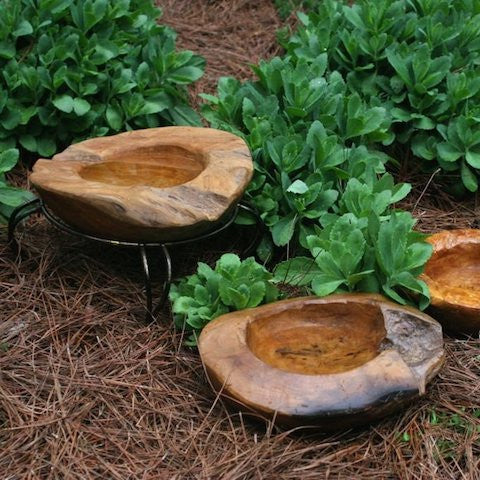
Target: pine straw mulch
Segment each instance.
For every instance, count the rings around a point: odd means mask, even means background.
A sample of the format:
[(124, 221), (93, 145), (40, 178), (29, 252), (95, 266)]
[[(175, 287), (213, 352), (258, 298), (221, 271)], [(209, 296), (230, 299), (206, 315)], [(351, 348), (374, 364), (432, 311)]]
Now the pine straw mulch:
[[(6, 479), (290, 479), (480, 479), (479, 419), (473, 415), (480, 405), (480, 340), (445, 337), (447, 360), (444, 368), (428, 389), (428, 395), (403, 412), (368, 427), (327, 436), (308, 428), (286, 431), (227, 409), (209, 388), (197, 352), (182, 346), (182, 333), (174, 331), (169, 313), (165, 310), (156, 323), (148, 325), (143, 320), (143, 299), (137, 252), (96, 246), (57, 232), (40, 218), (33, 218), (21, 234), (22, 256), (16, 258), (5, 245), (5, 231), (0, 232), (0, 479)], [(216, 58), (208, 46), (219, 45), (224, 34), (216, 24), (224, 17), (233, 30), (238, 19), (265, 20), (264, 8), (274, 13), (269, 2), (218, 0), (214, 2), (165, 0), (171, 9), (170, 18), (185, 22), (186, 39), (197, 52)], [(425, 191), (429, 178), (415, 175), (413, 194), (401, 205), (415, 212), (421, 230), (434, 231), (445, 228), (474, 226), (479, 213), (474, 199), (459, 203), (444, 194), (433, 180)], [(272, 18), (270, 23), (229, 34), (227, 40), (238, 53), (243, 45), (254, 50), (241, 53), (238, 66), (213, 72), (212, 77), (242, 69), (242, 64), (275, 51), (273, 32), (279, 21)], [(224, 250), (239, 248), (230, 237), (178, 251), (173, 261), (176, 274), (190, 272), (199, 258), (211, 262)], [(258, 39), (253, 45), (248, 43), (261, 28), (273, 43)], [(193, 9), (190, 17), (182, 18), (174, 6)], [(220, 58), (229, 58), (229, 46), (217, 47)]]
[(207, 63), (204, 76), (192, 87), (192, 99), (194, 104), (198, 105), (198, 93), (215, 93), (219, 77), (232, 76), (240, 80), (246, 80), (254, 76), (249, 66), (280, 53), (280, 48), (276, 41), (276, 32), (282, 25), (272, 1), (265, 0), (159, 0), (156, 2), (163, 10), (161, 21), (175, 29), (179, 34), (177, 47), (191, 50), (204, 56)]

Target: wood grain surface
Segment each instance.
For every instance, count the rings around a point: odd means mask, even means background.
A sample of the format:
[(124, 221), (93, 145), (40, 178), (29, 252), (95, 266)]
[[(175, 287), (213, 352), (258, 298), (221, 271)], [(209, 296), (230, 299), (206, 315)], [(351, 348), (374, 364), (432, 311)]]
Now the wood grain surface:
[(165, 127), (128, 132), (113, 136), (91, 139), (71, 146), (50, 160), (41, 159), (36, 162), (30, 178), (37, 191), (50, 209), (64, 221), (86, 233), (117, 240), (132, 241), (166, 241), (182, 239), (197, 235), (211, 229), (227, 215), (240, 199), (252, 176), (253, 166), (249, 149), (242, 139), (230, 133), (208, 128), (180, 127)]

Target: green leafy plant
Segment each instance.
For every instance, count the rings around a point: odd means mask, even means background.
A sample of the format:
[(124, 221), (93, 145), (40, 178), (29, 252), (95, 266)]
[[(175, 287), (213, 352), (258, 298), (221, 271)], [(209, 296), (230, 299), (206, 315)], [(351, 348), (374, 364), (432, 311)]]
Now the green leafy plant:
[(172, 285), (169, 296), (176, 325), (191, 333), (187, 341), (188, 345), (195, 345), (199, 333), (204, 326), (213, 319), (227, 312), (253, 307), (276, 300), (280, 295), (279, 291), (272, 282), (272, 275), (261, 265), (255, 262), (253, 256), (242, 261), (237, 255), (229, 253), (223, 255), (217, 262), (214, 269), (203, 263), (198, 264), (197, 273), (189, 276)]
[(414, 220), (408, 212), (389, 212), (388, 207), (402, 198), (408, 193), (410, 187), (404, 184), (394, 186), (391, 176), (385, 174), (380, 181), (372, 185), (360, 182), (356, 179), (350, 179), (340, 201), (338, 214), (327, 214), (320, 219), (321, 227), (314, 227), (314, 234), (306, 236), (305, 243), (312, 257), (297, 257), (279, 264), (274, 272), (276, 281), (299, 286), (309, 286), (316, 295), (323, 296), (336, 292), (351, 292), (356, 291), (379, 292), (402, 304), (409, 303), (405, 293), (409, 291), (418, 297), (420, 308), (425, 309), (429, 302), (429, 293), (426, 284), (417, 278), (432, 253), (432, 247), (424, 241), (425, 235), (413, 231)]
[(13, 209), (28, 200), (32, 198), (32, 195), (28, 192), (7, 184), (5, 174), (9, 172), (18, 162), (19, 154), (18, 150), (14, 149), (9, 149), (0, 153), (0, 223), (4, 223), (10, 215)]
[(208, 102), (202, 109), (203, 114), (213, 127), (224, 129), (245, 137), (253, 153), (256, 172), (247, 193), (260, 212), (272, 235), (273, 243), (278, 246), (297, 243), (302, 229), (333, 208), (346, 180), (352, 177), (373, 179), (378, 173), (383, 173), (388, 156), (375, 149), (364, 146), (377, 142), (389, 143), (391, 138), (389, 131), (390, 117), (384, 108), (365, 104), (357, 94), (347, 95), (345, 82), (340, 74), (333, 72), (324, 77), (328, 59), (323, 55), (312, 61), (275, 58), (254, 68), (259, 80), (242, 84), (231, 77), (219, 79), (218, 96), (202, 95)]
[(156, 24), (160, 13), (151, 0), (5, 0), (0, 3), (0, 125), (0, 151), (17, 146), (36, 155), (48, 157), (67, 145), (87, 137), (100, 136), (125, 130), (175, 124), (200, 125), (199, 116), (188, 106), (186, 86), (201, 77), (205, 60), (189, 51), (176, 51), (175, 46), (175, 33), (167, 27)]
[[(457, 173), (467, 190), (477, 191), (479, 168), (476, 132), (480, 108), (480, 3), (468, 0), (359, 0), (350, 5), (338, 0), (327, 0), (310, 5), (309, 15), (299, 13), (301, 25), (292, 37), (285, 30), (278, 36), (290, 57), (311, 61), (322, 56), (328, 55), (328, 71), (338, 71), (347, 78), (347, 91), (357, 93), (363, 102), (374, 104), (378, 102), (391, 114), (395, 140), (408, 146), (426, 170), (435, 170), (438, 164), (444, 171)], [(457, 135), (460, 125), (466, 127), (465, 136)]]
[[(396, 21), (404, 3), (400, 0), (389, 9), (387, 2), (362, 2), (372, 7), (375, 21), (360, 48), (354, 33), (338, 33), (347, 22), (359, 23), (356, 11), (331, 0), (325, 0), (317, 13), (299, 15), (304, 25), (291, 37), (280, 34), (288, 55), (252, 66), (258, 80), (242, 83), (232, 78), (220, 78), (217, 96), (203, 95), (206, 102), (201, 111), (213, 127), (224, 129), (244, 137), (253, 153), (255, 174), (246, 194), (259, 211), (271, 234), (258, 251), (265, 259), (277, 247), (289, 246), (288, 254), (298, 255), (277, 267), (275, 280), (303, 286), (321, 296), (337, 291), (359, 291), (380, 292), (401, 303), (406, 303), (411, 292), (423, 308), (429, 303), (427, 286), (417, 279), (432, 252), (422, 235), (413, 231), (414, 220), (409, 213), (393, 211), (393, 205), (410, 192), (409, 184), (395, 185), (391, 176), (386, 173), (386, 163), (392, 160), (383, 150), (401, 135), (396, 127), (401, 115), (409, 115), (412, 126), (421, 129), (422, 134), (432, 128), (430, 112), (403, 111), (403, 101), (409, 98), (400, 75), (396, 75), (387, 57), (387, 48), (393, 45), (394, 34), (401, 37), (410, 31), (406, 25), (404, 34)], [(414, 82), (421, 80), (431, 91), (446, 77), (449, 63), (443, 59), (427, 62), (426, 51), (419, 51), (419, 55), (406, 70), (409, 76), (414, 62), (426, 67), (424, 72), (415, 72)], [(396, 78), (390, 83), (382, 70), (375, 71), (375, 63), (363, 64), (362, 48), (387, 65), (383, 70)], [(381, 35), (370, 44), (367, 38), (377, 26)], [(392, 50), (390, 56), (393, 63), (396, 55), (408, 54), (405, 49), (398, 53)], [(379, 87), (383, 85), (394, 93), (389, 98)], [(464, 147), (471, 150), (474, 140), (472, 136)], [(437, 144), (425, 143), (436, 152)], [(387, 80), (377, 82), (377, 76)]]

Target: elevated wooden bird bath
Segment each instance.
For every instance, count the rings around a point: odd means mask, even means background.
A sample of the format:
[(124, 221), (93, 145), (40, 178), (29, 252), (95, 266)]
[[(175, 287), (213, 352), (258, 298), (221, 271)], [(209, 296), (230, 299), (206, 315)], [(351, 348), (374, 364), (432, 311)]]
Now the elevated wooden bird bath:
[(348, 295), (333, 295), (325, 298), (307, 297), (282, 301), (256, 308), (223, 315), (205, 327), (199, 338), (199, 350), (208, 375), (216, 391), (242, 410), (256, 413), (288, 426), (315, 424), (325, 430), (334, 430), (366, 423), (395, 411), (411, 400), (424, 394), (426, 385), (439, 370), (444, 357), (441, 326), (430, 317), (414, 309), (394, 304), (377, 295), (352, 294)]
[(480, 230), (472, 229), (462, 229), (440, 232), (429, 237), (428, 240), (434, 248), (433, 255), (427, 263), (424, 273), (421, 277), (428, 285), (431, 297), (430, 311), (446, 329), (455, 332), (471, 334), (477, 334), (480, 330)]
[[(128, 132), (113, 136), (91, 139), (71, 146), (51, 160), (38, 160), (29, 178), (41, 197), (16, 209), (9, 219), (9, 241), (14, 249), (19, 250), (14, 234), (18, 223), (35, 212), (42, 211), (47, 219), (59, 229), (76, 236), (121, 247), (138, 247), (145, 280), (147, 318), (152, 320), (167, 298), (172, 277), (170, 254), (167, 247), (194, 242), (215, 235), (233, 223), (240, 207), (254, 216), (258, 227), (244, 253), (254, 251), (264, 232), (264, 224), (254, 208), (239, 201), (252, 176), (253, 166), (248, 147), (242, 139), (229, 133), (213, 129), (186, 127), (167, 127)], [(167, 273), (160, 301), (154, 309), (147, 251), (151, 247), (158, 247)]]
[(212, 229), (223, 220), (238, 202), (253, 174), (253, 165), (248, 147), (242, 139), (230, 133), (208, 128), (178, 127), (167, 127), (128, 132), (113, 136), (91, 139), (71, 146), (50, 160), (37, 160), (30, 180), (49, 209), (67, 224), (85, 233), (107, 239), (138, 242), (163, 242), (190, 238)]

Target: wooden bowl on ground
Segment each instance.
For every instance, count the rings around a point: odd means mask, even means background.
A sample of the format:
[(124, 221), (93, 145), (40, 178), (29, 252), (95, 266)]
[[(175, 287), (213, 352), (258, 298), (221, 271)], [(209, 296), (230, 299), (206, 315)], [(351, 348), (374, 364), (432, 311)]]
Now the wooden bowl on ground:
[(242, 139), (230, 133), (208, 128), (180, 127), (166, 127), (128, 132), (108, 137), (95, 138), (71, 146), (51, 160), (38, 160), (30, 177), (31, 181), (48, 207), (65, 222), (85, 233), (109, 239), (138, 242), (153, 242), (185, 239), (203, 233), (222, 221), (240, 199), (252, 176), (253, 166), (249, 149)]
[(439, 371), (444, 356), (441, 326), (430, 317), (412, 308), (400, 306), (386, 300), (381, 295), (352, 294), (348, 295), (332, 295), (324, 298), (308, 297), (286, 300), (221, 316), (205, 327), (199, 338), (199, 350), (208, 376), (215, 390), (241, 410), (253, 412), (287, 426), (316, 425), (327, 431), (342, 429), (366, 423), (395, 411), (413, 399), (424, 394), (426, 385)]
[(480, 330), (480, 230), (470, 229), (461, 229), (441, 232), (430, 236), (428, 240), (434, 248), (433, 255), (427, 263), (424, 274), (420, 277), (427, 283), (430, 290), (431, 300), (430, 311), (446, 329), (451, 331), (470, 334), (477, 334)]

